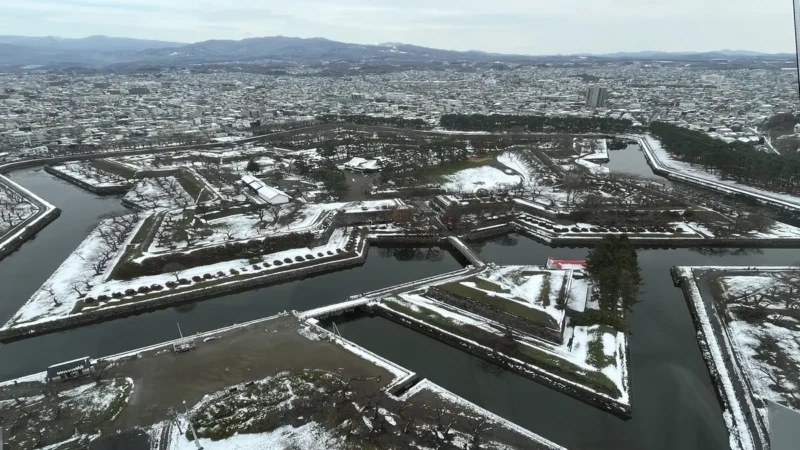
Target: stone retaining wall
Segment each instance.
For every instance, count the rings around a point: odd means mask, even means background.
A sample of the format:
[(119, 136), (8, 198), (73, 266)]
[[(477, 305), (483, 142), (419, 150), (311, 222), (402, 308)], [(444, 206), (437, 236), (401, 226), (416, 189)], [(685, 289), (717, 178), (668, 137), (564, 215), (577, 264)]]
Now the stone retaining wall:
[(338, 270), (363, 264), (366, 260), (368, 251), (368, 243), (364, 241), (361, 253), (350, 252), (339, 255), (340, 259), (320, 263), (315, 260), (292, 264), (281, 271), (276, 271), (260, 276), (223, 285), (183, 292), (179, 290), (172, 294), (152, 300), (147, 300), (91, 311), (53, 320), (48, 322), (8, 329), (0, 330), (0, 342), (7, 342), (112, 319), (116, 317), (132, 315), (137, 313), (174, 306), (178, 304), (191, 302), (228, 295), (258, 287), (289, 281), (294, 279)]
[(510, 223), (506, 224), (482, 229), (474, 230), (468, 232), (465, 237), (466, 240), (475, 240), (499, 236), (505, 235), (511, 233), (515, 231), (515, 227)]
[(16, 251), (28, 240), (36, 235), (48, 225), (59, 217), (61, 213), (61, 209), (55, 208), (37, 217), (36, 216), (25, 226), (25, 230), (14, 238), (4, 242), (2, 247), (0, 247), (0, 261)]
[(515, 362), (509, 357), (501, 353), (478, 346), (417, 320), (410, 320), (401, 314), (384, 307), (375, 306), (371, 307), (363, 307), (371, 313), (382, 317), (430, 337), (522, 376), (540, 383), (550, 388), (568, 395), (585, 403), (611, 413), (626, 420), (631, 417), (631, 407), (574, 384), (568, 384), (563, 380), (551, 375), (544, 371), (535, 371)]
[(67, 174), (49, 165), (44, 165), (44, 171), (56, 177), (78, 186), (83, 189), (98, 195), (107, 195), (124, 194), (130, 190), (130, 185), (116, 186), (95, 186), (77, 178)]

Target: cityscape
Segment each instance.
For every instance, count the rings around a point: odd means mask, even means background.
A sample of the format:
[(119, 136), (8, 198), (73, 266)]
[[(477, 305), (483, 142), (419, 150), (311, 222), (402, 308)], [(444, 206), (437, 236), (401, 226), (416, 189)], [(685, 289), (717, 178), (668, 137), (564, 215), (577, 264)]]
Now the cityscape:
[(531, 56), (446, 50), (396, 43), (372, 45), (283, 37), (181, 43), (95, 36), (83, 39), (0, 37), (0, 449), (645, 449), (794, 449), (800, 417), (800, 123), (796, 55), (738, 51)]

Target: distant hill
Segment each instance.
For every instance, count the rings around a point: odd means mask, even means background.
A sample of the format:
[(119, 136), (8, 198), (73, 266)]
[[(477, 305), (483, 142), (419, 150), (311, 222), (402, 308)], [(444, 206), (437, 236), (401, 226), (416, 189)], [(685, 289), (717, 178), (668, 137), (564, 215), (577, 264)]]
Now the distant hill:
[(117, 64), (143, 64), (155, 66), (269, 60), (306, 63), (323, 61), (412, 62), (445, 61), (517, 62), (539, 60), (553, 61), (627, 59), (651, 60), (660, 59), (685, 60), (738, 59), (789, 58), (792, 54), (770, 55), (754, 52), (725, 50), (718, 52), (695, 53), (639, 52), (625, 52), (600, 55), (571, 55), (535, 56), (500, 54), (477, 51), (458, 51), (437, 49), (398, 43), (386, 43), (378, 45), (368, 45), (345, 43), (322, 38), (300, 38), (279, 36), (253, 38), (238, 40), (211, 40), (189, 44), (161, 41), (95, 36), (79, 39), (46, 37), (0, 36), (0, 67), (18, 67), (26, 65), (43, 65), (49, 67), (102, 67)]
[(790, 53), (784, 53), (772, 54), (760, 52), (736, 50), (720, 50), (722, 51), (704, 52), (671, 52), (651, 51), (629, 52), (621, 52), (598, 55), (593, 56), (612, 58), (635, 59), (645, 60), (643, 59), (688, 60), (734, 59), (761, 58), (792, 58), (795, 56)]
[(26, 47), (45, 48), (51, 51), (57, 50), (66, 51), (116, 52), (135, 52), (153, 48), (172, 48), (186, 45), (185, 43), (113, 37), (104, 36), (100, 35), (77, 39), (55, 37), (51, 36), (43, 37), (11, 36), (0, 36), (0, 43)]

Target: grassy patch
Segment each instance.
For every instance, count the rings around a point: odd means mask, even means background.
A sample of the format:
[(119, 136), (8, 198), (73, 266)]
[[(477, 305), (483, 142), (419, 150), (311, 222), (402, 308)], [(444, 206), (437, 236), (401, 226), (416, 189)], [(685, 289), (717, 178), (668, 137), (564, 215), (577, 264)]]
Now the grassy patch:
[(428, 166), (420, 169), (415, 172), (414, 177), (420, 180), (424, 180), (427, 182), (442, 182), (446, 176), (450, 175), (463, 170), (485, 166), (491, 162), (491, 158), (476, 158), (455, 162), (447, 163), (442, 165)]
[(603, 336), (605, 334), (615, 335), (616, 331), (611, 327), (606, 325), (602, 325), (592, 334), (592, 338), (588, 344), (588, 362), (595, 367), (601, 369), (608, 366), (612, 366), (616, 364), (616, 358), (613, 356), (606, 355), (604, 351)]
[(112, 270), (109, 279), (117, 279), (116, 273), (116, 268), (121, 264), (125, 262), (129, 262), (143, 255), (143, 245), (148, 235), (155, 223), (156, 214), (150, 214), (144, 221), (144, 222), (132, 239), (130, 245), (123, 251), (125, 252)]
[(578, 366), (555, 355), (542, 351), (530, 346), (521, 344), (510, 346), (506, 338), (492, 333), (472, 325), (458, 323), (433, 311), (421, 307), (416, 311), (407, 306), (396, 301), (389, 300), (381, 303), (386, 307), (467, 339), (474, 341), (514, 358), (518, 358), (552, 373), (608, 395), (617, 399), (621, 394), (614, 383), (604, 374), (597, 372), (587, 372)]
[[(489, 305), (507, 313), (522, 317), (547, 327), (552, 328), (557, 328), (557, 324), (553, 318), (545, 312), (508, 299), (491, 295), (483, 291), (466, 286), (458, 282), (453, 282), (436, 286), (438, 289), (463, 297)], [(484, 289), (485, 283), (490, 283), (495, 286), (500, 287), (493, 283), (473, 277), (464, 281), (470, 281), (475, 282), (480, 289)], [(493, 289), (494, 292), (504, 292)]]
[(128, 167), (106, 159), (96, 159), (89, 162), (89, 165), (101, 171), (111, 173), (129, 179), (133, 178), (136, 172), (136, 171)]

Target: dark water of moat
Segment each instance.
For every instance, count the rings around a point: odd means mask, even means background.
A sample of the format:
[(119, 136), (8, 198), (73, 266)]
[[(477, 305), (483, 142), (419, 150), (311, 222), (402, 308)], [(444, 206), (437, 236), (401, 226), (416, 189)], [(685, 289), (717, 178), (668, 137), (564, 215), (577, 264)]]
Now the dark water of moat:
[(608, 152), (610, 162), (603, 165), (610, 169), (612, 173), (628, 174), (650, 179), (661, 178), (654, 174), (647, 162), (645, 157), (641, 150), (639, 145), (632, 144), (621, 150), (612, 150)]
[[(343, 336), (424, 376), (448, 389), (569, 449), (654, 449), (709, 450), (729, 448), (727, 432), (722, 419), (721, 410), (695, 339), (695, 330), (680, 290), (672, 285), (669, 270), (673, 265), (743, 265), (792, 264), (798, 259), (796, 250), (771, 250), (709, 255), (686, 249), (674, 250), (640, 250), (638, 254), (645, 285), (634, 313), (629, 315), (633, 419), (625, 421), (507, 371), (488, 370), (470, 355), (381, 318), (365, 319), (337, 325)], [(518, 235), (511, 235), (475, 245), (485, 259), (500, 264), (541, 264), (550, 256), (566, 259), (585, 257), (587, 249), (551, 248)]]
[[(727, 435), (712, 386), (696, 343), (694, 328), (680, 291), (672, 286), (668, 270), (673, 265), (688, 264), (779, 265), (797, 262), (796, 250), (766, 250), (754, 253), (710, 255), (684, 250), (643, 250), (638, 253), (646, 285), (634, 312), (630, 317), (633, 420), (623, 421), (523, 378), (508, 373), (490, 374), (470, 356), (381, 319), (362, 320), (341, 325), (344, 336), (405, 366), (484, 407), (558, 443), (572, 449), (727, 449)], [(0, 346), (0, 381), (40, 371), (50, 364), (83, 356), (99, 357), (176, 338), (175, 323), (179, 321), (185, 333), (203, 331), (267, 316), (286, 310), (303, 310), (342, 300), (354, 294), (457, 269), (459, 265), (453, 256), (439, 249), (372, 249), (365, 266), (294, 282), (34, 338)], [(98, 222), (101, 214), (122, 210), (117, 198), (99, 198), (39, 171), (14, 172), (11, 177), (63, 210), (62, 216), (11, 257), (0, 262), (0, 320), (5, 322), (48, 277)], [(487, 260), (505, 264), (542, 264), (547, 257), (583, 258), (586, 249), (553, 249), (519, 236), (513, 235), (476, 245)]]
[[(301, 311), (345, 300), (348, 296), (446, 272), (461, 269), (460, 265), (450, 253), (439, 248), (417, 249), (392, 249), (372, 248), (364, 266), (255, 290), (52, 334), (0, 346), (0, 381), (40, 371), (55, 363), (85, 356), (97, 357), (112, 354), (177, 338), (175, 322), (179, 322), (184, 333), (192, 334), (272, 315), (287, 310)], [(118, 199), (101, 198), (72, 186), (45, 173), (28, 171), (12, 173), (12, 178), (63, 210), (61, 217), (54, 222), (12, 256), (0, 262), (0, 321), (5, 323), (42, 284), (98, 223), (100, 214), (122, 210)]]

